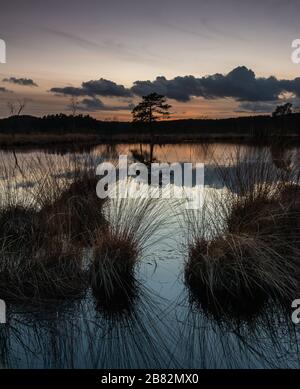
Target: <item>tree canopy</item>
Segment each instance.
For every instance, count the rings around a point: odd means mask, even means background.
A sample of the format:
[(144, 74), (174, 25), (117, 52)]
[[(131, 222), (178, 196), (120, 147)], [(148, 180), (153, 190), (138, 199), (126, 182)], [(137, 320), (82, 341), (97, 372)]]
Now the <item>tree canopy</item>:
[(293, 113), (293, 105), (290, 103), (285, 103), (287, 104), (279, 105), (278, 105), (272, 115), (275, 117), (289, 115)]
[(165, 96), (156, 93), (152, 93), (146, 96), (143, 96), (142, 101), (132, 110), (133, 120), (135, 122), (142, 122), (150, 124), (164, 117), (170, 117), (170, 111), (171, 105), (168, 104)]

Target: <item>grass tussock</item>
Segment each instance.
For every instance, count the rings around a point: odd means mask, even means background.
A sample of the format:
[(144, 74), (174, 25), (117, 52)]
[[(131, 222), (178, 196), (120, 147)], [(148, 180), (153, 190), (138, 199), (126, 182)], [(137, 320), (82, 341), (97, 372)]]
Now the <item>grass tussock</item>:
[(59, 300), (79, 297), (83, 293), (86, 286), (86, 274), (82, 265), (82, 254), (72, 246), (64, 242), (54, 241), (50, 248), (48, 244), (40, 247), (33, 246), (30, 250), (21, 251), (17, 253), (8, 253), (1, 258), (0, 275), (0, 293), (1, 297), (9, 301), (40, 303), (48, 301)]
[(191, 298), (202, 306), (213, 311), (224, 312), (231, 315), (250, 315), (258, 312), (270, 297), (286, 302), (292, 301), (299, 291), (300, 279), (300, 238), (299, 187), (293, 173), (279, 171), (260, 153), (256, 158), (236, 155), (233, 170), (219, 166), (225, 187), (230, 189), (222, 196), (211, 197), (209, 205), (205, 206), (200, 215), (189, 217), (189, 229), (191, 233), (188, 242), (188, 257), (185, 269), (185, 280), (189, 288)]
[(93, 295), (96, 301), (97, 309), (107, 314), (118, 314), (131, 311), (133, 303), (137, 295), (136, 291), (135, 266), (137, 259), (136, 248), (133, 243), (127, 240), (126, 241), (110, 236), (106, 236), (108, 240), (99, 242), (99, 246), (94, 251), (92, 264), (90, 268), (90, 279)]
[(98, 180), (96, 176), (88, 173), (84, 173), (78, 177), (53, 200), (49, 204), (45, 204), (41, 209), (38, 215), (40, 226), (44, 229), (44, 233), (49, 235), (50, 240), (56, 234), (58, 225), (63, 234), (77, 244), (85, 245), (90, 244), (89, 238), (92, 232), (104, 229), (107, 224), (103, 212), (104, 200), (98, 198), (96, 192), (96, 186)]
[(135, 267), (138, 257), (138, 250), (136, 242), (128, 236), (116, 236), (109, 233), (100, 236), (96, 242), (93, 254), (93, 260), (90, 273), (92, 290), (97, 302), (97, 307), (103, 311), (118, 312), (126, 310), (128, 311), (135, 297), (135, 276), (134, 278)]
[(21, 159), (18, 160), (21, 169), (2, 169), (8, 177), (5, 190), (1, 191), (0, 225), (0, 297), (22, 302), (25, 301), (38, 302), (79, 297), (90, 285), (100, 308), (106, 311), (128, 309), (136, 295), (135, 266), (148, 247), (149, 242), (162, 222), (162, 210), (155, 200), (141, 199), (120, 199), (108, 201), (97, 198), (96, 186), (99, 179), (96, 175), (92, 165), (81, 160), (62, 166), (53, 165), (44, 157), (30, 162), (30, 180), (21, 173), (28, 170)]
[(136, 291), (135, 268), (142, 256), (146, 254), (148, 248), (154, 240), (160, 238), (155, 236), (162, 224), (161, 208), (153, 199), (141, 199), (131, 200), (117, 199), (111, 201), (110, 206), (106, 208), (106, 219), (110, 222), (105, 232), (101, 232), (93, 236), (93, 253), (92, 263), (90, 269), (90, 277), (93, 293), (96, 300), (98, 308), (107, 312), (120, 312), (124, 310), (128, 310), (136, 296)]
[(9, 205), (0, 209), (0, 243), (2, 247), (9, 246), (17, 246), (21, 247), (28, 244), (33, 238), (35, 221), (36, 215), (36, 211), (32, 207), (28, 207), (20, 204), (14, 205)]
[(48, 171), (42, 166), (43, 170), (34, 172), (30, 178), (34, 185), (25, 191), (16, 190), (20, 187), (20, 178), (9, 177), (1, 194), (0, 221), (0, 296), (20, 302), (30, 301), (39, 303), (43, 301), (64, 299), (81, 296), (87, 286), (87, 272), (83, 265), (84, 260), (83, 247), (88, 244), (85, 237), (90, 236), (90, 231), (95, 229), (99, 231), (104, 228), (105, 221), (102, 210), (103, 202), (96, 197), (96, 177), (92, 177), (90, 168), (82, 171), (74, 170), (72, 176), (65, 180), (59, 180), (54, 174), (51, 166), (47, 165)]
[(300, 212), (300, 185), (296, 183), (288, 183), (290, 184), (284, 186), (281, 191), (280, 194), (280, 202), (284, 204), (289, 209), (293, 211)]

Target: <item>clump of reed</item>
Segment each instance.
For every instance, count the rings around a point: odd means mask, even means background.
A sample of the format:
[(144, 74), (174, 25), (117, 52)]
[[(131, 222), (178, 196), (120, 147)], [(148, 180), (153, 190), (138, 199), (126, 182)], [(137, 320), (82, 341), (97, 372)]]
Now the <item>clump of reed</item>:
[(135, 268), (138, 258), (138, 247), (133, 237), (126, 236), (114, 235), (109, 232), (100, 235), (94, 243), (93, 257), (90, 272), (90, 276), (92, 291), (97, 303), (97, 309), (106, 313), (116, 313), (129, 312), (137, 295), (136, 289)]
[(92, 289), (98, 308), (102, 310), (116, 313), (127, 309), (128, 311), (136, 296), (136, 291), (135, 268), (141, 258), (146, 252), (148, 248), (162, 224), (162, 219), (161, 206), (153, 199), (117, 199), (111, 200), (107, 207), (105, 207), (105, 216), (108, 221), (108, 225), (105, 231), (98, 231), (92, 234), (93, 247), (92, 260), (90, 268), (90, 277)]
[(82, 263), (82, 256), (80, 252), (72, 246), (65, 242), (54, 240), (50, 248), (49, 245), (39, 247), (35, 246), (30, 250), (23, 251), (18, 253), (12, 253), (1, 258), (0, 275), (0, 293), (1, 297), (9, 301), (37, 303), (80, 297), (87, 285), (86, 273), (83, 268)]
[(33, 190), (28, 190), (21, 193), (15, 189), (20, 183), (20, 178), (15, 182), (13, 177), (8, 179), (1, 197), (0, 218), (0, 241), (1, 245), (0, 260), (0, 288), (1, 296), (19, 301), (32, 301), (37, 302), (74, 297), (81, 295), (87, 286), (87, 273), (83, 265), (83, 255), (82, 250), (77, 243), (82, 241), (87, 228), (90, 234), (91, 225), (99, 230), (103, 227), (104, 221), (101, 207), (96, 196), (96, 179), (90, 176), (90, 171), (85, 171), (73, 174), (72, 181), (61, 184), (51, 173), (51, 166), (48, 171), (44, 170), (43, 177), (37, 176), (31, 178), (36, 184)]
[(24, 246), (28, 244), (28, 242), (32, 240), (35, 221), (36, 215), (36, 211), (31, 207), (26, 206), (21, 204), (16, 204), (14, 205), (10, 204), (0, 209), (0, 238), (1, 246)]
[(297, 182), (290, 183), (284, 186), (281, 191), (279, 197), (279, 202), (284, 205), (284, 206), (288, 211), (296, 216), (297, 221), (293, 220), (293, 229), (298, 228), (299, 230), (300, 226), (299, 224), (300, 218), (300, 187), (299, 180), (295, 181)]
[[(91, 165), (81, 166), (71, 163), (66, 172), (63, 168), (62, 174), (47, 161), (35, 160), (35, 167), (31, 171), (30, 180), (35, 183), (32, 188), (22, 193), (21, 202), (16, 200), (8, 204), (14, 204), (14, 212), (21, 216), (16, 204), (30, 204), (28, 214), (33, 215), (15, 234), (25, 245), (10, 246), (6, 242), (0, 256), (0, 291), (22, 301), (31, 299), (37, 301), (53, 300), (79, 295), (87, 286), (87, 275), (97, 301), (102, 308), (116, 306), (115, 311), (131, 304), (136, 293), (134, 273), (136, 265), (148, 246), (150, 239), (161, 224), (163, 214), (162, 206), (158, 205), (156, 200), (145, 198), (135, 199), (119, 199), (107, 201), (98, 198), (96, 192), (97, 179)], [(92, 254), (91, 264), (84, 252), (87, 248)], [(10, 197), (13, 180), (9, 179), (9, 187), (6, 192)], [(2, 209), (5, 214), (8, 202), (4, 202)], [(22, 165), (22, 171), (27, 171)]]
[(47, 241), (45, 246), (41, 245), (33, 250), (31, 261), (31, 267), (30, 272), (33, 274), (28, 278), (32, 280), (31, 284), (32, 294), (39, 299), (47, 300), (48, 299), (63, 299), (81, 296), (87, 287), (87, 272), (84, 267), (83, 260), (83, 253), (69, 241), (61, 240), (59, 236), (58, 239), (53, 239), (50, 246)]
[(137, 244), (134, 239), (134, 237), (114, 234), (111, 231), (104, 234), (100, 234), (94, 243), (93, 260), (91, 270), (91, 283), (95, 294), (104, 300), (108, 299), (115, 300), (115, 296), (122, 296), (122, 292), (123, 286), (127, 284), (130, 285), (131, 281), (134, 276), (134, 267), (138, 258), (138, 249)]
[[(32, 198), (28, 197), (24, 197), (18, 191), (16, 182), (9, 175), (10, 173), (6, 167), (1, 166), (0, 173), (2, 176), (0, 182), (0, 246), (3, 250), (8, 247), (11, 249), (21, 248), (27, 245), (29, 241), (31, 241), (34, 233), (33, 228), (35, 224), (36, 210), (34, 207)], [(6, 176), (8, 179), (4, 180)]]
[[(95, 231), (99, 229), (104, 229), (106, 225), (106, 221), (103, 212), (103, 208), (105, 201), (97, 197), (96, 190), (98, 179), (95, 174), (90, 171), (77, 172), (70, 183), (68, 183), (57, 191), (52, 198), (48, 198), (46, 202), (44, 197), (42, 197), (42, 205), (38, 214), (39, 224), (46, 234), (51, 238), (55, 234), (58, 224), (64, 235), (77, 244), (86, 245), (90, 244), (89, 239), (91, 231)], [(52, 178), (47, 184), (51, 186)]]
[(225, 312), (232, 315), (252, 314), (259, 311), (270, 296), (284, 302), (294, 298), (299, 288), (300, 275), (299, 246), (299, 214), (289, 197), (296, 191), (293, 177), (285, 172), (279, 171), (266, 159), (266, 155), (261, 150), (257, 155), (235, 156), (235, 164), (231, 169), (219, 166), (224, 185), (228, 189), (223, 196), (212, 196), (209, 206), (204, 207), (200, 215), (189, 217), (189, 223), (192, 233), (188, 242), (188, 257), (185, 269), (185, 279), (190, 291), (191, 298), (212, 311)]
[(282, 189), (280, 195), (281, 196), (280, 200), (291, 206), (296, 207), (300, 206), (300, 186), (298, 182), (294, 182), (287, 185), (285, 185)]
[[(200, 302), (202, 307), (208, 310), (238, 314), (242, 306), (249, 315), (254, 305), (264, 304), (264, 291), (259, 282), (259, 273), (257, 268), (256, 253), (253, 249), (254, 242), (246, 238), (239, 238), (231, 236), (221, 236), (210, 241), (204, 240), (196, 242), (190, 247), (189, 258), (185, 268), (185, 278), (186, 282), (189, 287), (191, 300), (195, 302)], [(246, 312), (241, 312), (242, 316)]]

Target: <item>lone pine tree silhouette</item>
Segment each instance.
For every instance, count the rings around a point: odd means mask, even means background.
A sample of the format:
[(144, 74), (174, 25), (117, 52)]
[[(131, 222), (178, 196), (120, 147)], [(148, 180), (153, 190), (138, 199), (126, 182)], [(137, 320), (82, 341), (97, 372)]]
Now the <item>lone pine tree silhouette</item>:
[(150, 94), (142, 97), (142, 101), (132, 110), (133, 122), (140, 122), (144, 123), (149, 126), (150, 135), (151, 139), (150, 150), (150, 163), (152, 163), (153, 159), (154, 137), (152, 124), (157, 121), (161, 119), (170, 117), (170, 111), (171, 105), (168, 104), (165, 96), (155, 93)]

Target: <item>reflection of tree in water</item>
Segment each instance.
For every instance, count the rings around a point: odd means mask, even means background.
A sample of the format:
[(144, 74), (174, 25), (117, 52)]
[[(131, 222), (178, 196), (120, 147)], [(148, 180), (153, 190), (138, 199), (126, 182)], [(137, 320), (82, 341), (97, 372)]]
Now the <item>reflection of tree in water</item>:
[(152, 163), (157, 161), (154, 155), (155, 144), (154, 143), (147, 145), (149, 144), (146, 145), (149, 150), (145, 149), (143, 144), (141, 142), (139, 149), (132, 149), (131, 152), (133, 159), (140, 163), (146, 164), (145, 165), (149, 168), (151, 167), (151, 163)]
[(143, 148), (143, 144), (141, 142), (139, 150), (137, 149), (132, 149), (131, 152), (133, 158), (136, 162), (144, 164), (147, 168), (148, 174), (148, 184), (151, 184), (151, 164), (158, 161), (156, 159), (154, 156), (154, 149), (155, 145), (153, 142), (148, 146), (150, 147), (150, 151), (146, 150)]
[(270, 152), (272, 160), (275, 166), (279, 169), (281, 169), (287, 172), (291, 171), (292, 167), (292, 157), (290, 152), (286, 149), (282, 143), (281, 144), (277, 142), (278, 143), (273, 143), (270, 147)]
[[(138, 162), (144, 163), (145, 165), (149, 165), (153, 162), (161, 162), (165, 163), (178, 162), (193, 162), (193, 163), (206, 161), (213, 160), (213, 156), (215, 151), (215, 145), (205, 143), (185, 144), (187, 145), (173, 144), (174, 145), (167, 144), (167, 145), (158, 143), (146, 144), (141, 143), (139, 146), (131, 150), (132, 155), (134, 159)], [(169, 149), (174, 156), (175, 154), (176, 160), (169, 158)], [(159, 160), (155, 154), (159, 154), (158, 150), (159, 148), (162, 153)], [(182, 156), (182, 147), (185, 153)]]

